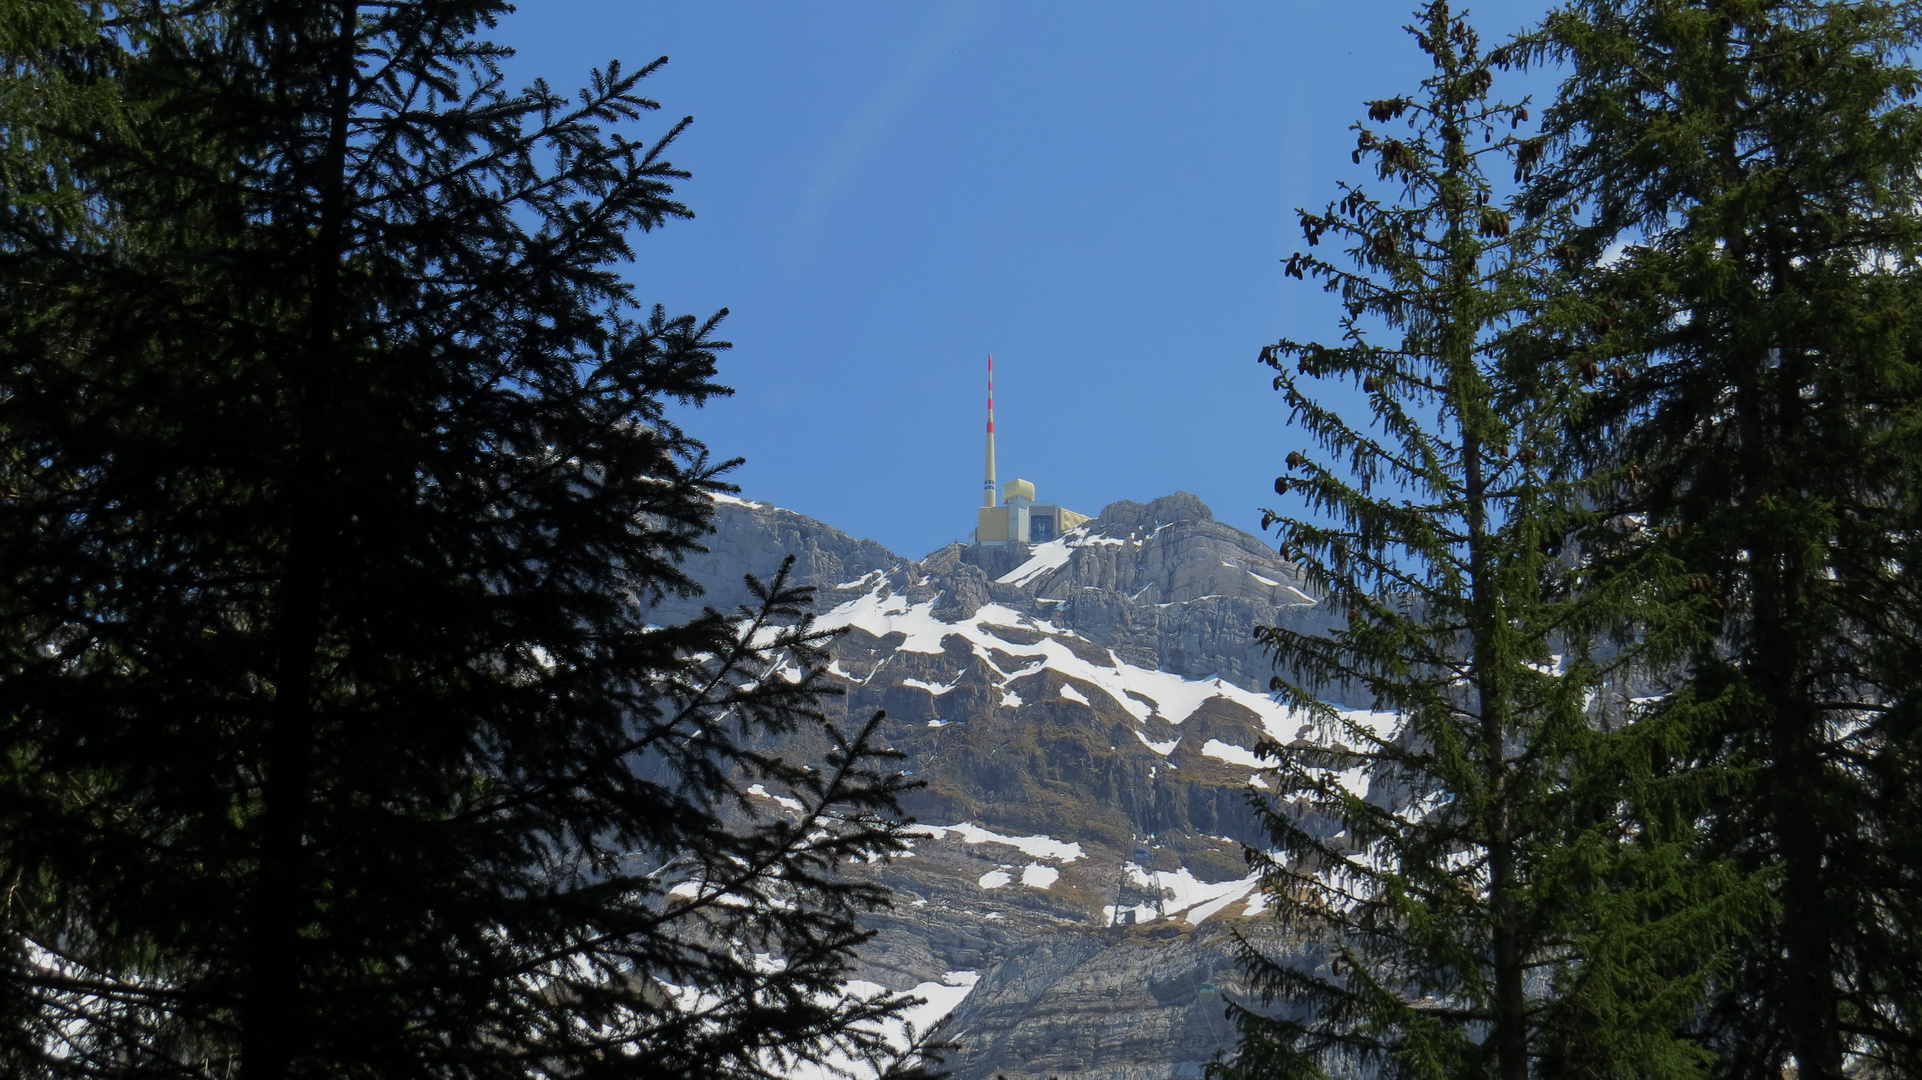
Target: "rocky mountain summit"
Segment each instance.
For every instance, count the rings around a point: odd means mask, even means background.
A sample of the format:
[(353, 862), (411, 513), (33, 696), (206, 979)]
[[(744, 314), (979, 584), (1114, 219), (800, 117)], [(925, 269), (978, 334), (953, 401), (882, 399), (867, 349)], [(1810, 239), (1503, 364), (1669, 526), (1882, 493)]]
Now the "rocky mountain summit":
[(845, 695), (831, 706), (858, 721), (886, 709), (888, 738), (923, 785), (906, 803), (922, 832), (909, 856), (871, 869), (899, 898), (863, 952), (862, 980), (929, 998), (916, 1018), (958, 1045), (948, 1062), (958, 1080), (994, 1077), (1081, 1080), (1191, 1076), (1234, 1038), (1221, 1007), (1238, 985), (1229, 949), (1234, 928), (1269, 934), (1241, 845), (1256, 840), (1249, 794), (1261, 785), (1254, 745), (1265, 734), (1285, 742), (1320, 736), (1265, 692), (1272, 666), (1252, 636), (1257, 625), (1325, 626), (1327, 617), (1296, 571), (1259, 539), (1220, 523), (1196, 497), (1181, 492), (1146, 503), (1119, 502), (1057, 540), (1029, 546), (948, 545), (917, 562), (798, 514), (750, 501), (721, 498), (714, 537), (688, 567), (707, 595), (662, 605), (663, 619), (745, 601), (744, 573), (767, 577), (791, 554), (799, 581), (816, 587), (821, 625), (846, 629), (829, 651)]

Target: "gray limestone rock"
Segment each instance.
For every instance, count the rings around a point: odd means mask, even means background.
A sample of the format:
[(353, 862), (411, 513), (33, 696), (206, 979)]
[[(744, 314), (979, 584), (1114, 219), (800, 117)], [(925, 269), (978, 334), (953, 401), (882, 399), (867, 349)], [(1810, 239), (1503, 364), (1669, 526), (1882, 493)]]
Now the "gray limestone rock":
[(705, 605), (728, 611), (750, 599), (743, 577), (772, 578), (786, 556), (794, 555), (793, 581), (816, 587), (824, 600), (844, 583), (850, 588), (867, 575), (897, 568), (907, 561), (872, 540), (856, 539), (819, 521), (765, 504), (736, 499), (717, 500), (713, 533), (704, 541), (705, 552), (691, 555), (681, 569), (704, 589), (704, 595), (693, 598), (670, 598), (652, 609), (655, 622), (664, 625), (696, 616)]
[(743, 574), (767, 577), (791, 553), (797, 582), (816, 587), (823, 621), (848, 627), (829, 650), (844, 695), (828, 709), (846, 723), (887, 711), (887, 737), (922, 786), (906, 800), (907, 811), (930, 827), (909, 857), (863, 870), (895, 890), (895, 909), (874, 918), (860, 976), (902, 990), (971, 973), (979, 980), (941, 1029), (960, 1048), (948, 1063), (958, 1080), (1053, 1077), (1104, 1080), (1195, 1075), (1233, 1036), (1220, 1012), (1240, 986), (1227, 950), (1232, 929), (1274, 933), (1260, 918), (1240, 843), (1257, 840), (1251, 804), (1252, 750), (1265, 736), (1285, 742), (1301, 736), (1264, 698), (1273, 665), (1253, 637), (1256, 626), (1286, 625), (1313, 631), (1330, 624), (1298, 572), (1261, 540), (1219, 522), (1195, 496), (1179, 492), (1147, 503), (1119, 502), (1053, 543), (1029, 546), (949, 545), (916, 562), (787, 510), (733, 499), (720, 502), (708, 551), (686, 565), (707, 596), (660, 605), (658, 622), (744, 601)]

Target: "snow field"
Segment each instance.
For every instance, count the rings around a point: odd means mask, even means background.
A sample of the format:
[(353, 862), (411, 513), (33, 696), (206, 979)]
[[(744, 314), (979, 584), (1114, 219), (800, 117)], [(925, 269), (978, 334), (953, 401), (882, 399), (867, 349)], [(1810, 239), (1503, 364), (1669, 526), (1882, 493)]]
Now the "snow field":
[[(1044, 890), (1050, 887), (1059, 879), (1060, 871), (1054, 867), (1030, 862), (1020, 873), (1019, 881), (1024, 886)], [(1003, 865), (997, 869), (982, 875), (977, 882), (982, 889), (995, 889), (1009, 885), (1014, 879), (1011, 873), (1012, 866)]]
[(997, 583), (1023, 586), (1039, 576), (1067, 564), (1071, 557), (1067, 536), (1032, 547), (1031, 557), (1015, 569), (997, 579)]
[(1020, 880), (1023, 885), (1033, 888), (1048, 889), (1059, 880), (1060, 874), (1059, 869), (1037, 863), (1032, 863), (1023, 869)]
[(1223, 761), (1230, 764), (1243, 766), (1253, 769), (1261, 769), (1273, 764), (1265, 761), (1251, 750), (1216, 739), (1210, 739), (1204, 745), (1201, 752), (1204, 756)]
[[(1258, 912), (1262, 900), (1258, 891), (1259, 874), (1231, 881), (1212, 883), (1200, 882), (1186, 867), (1172, 872), (1147, 870), (1131, 862), (1123, 865), (1123, 871), (1136, 886), (1162, 890), (1165, 898), (1163, 906), (1171, 918), (1178, 916), (1191, 925), (1199, 925), (1234, 902), (1255, 893), (1244, 914)], [(1146, 922), (1155, 919), (1155, 909), (1150, 903), (1120, 907), (1110, 905), (1103, 908), (1104, 921), (1112, 922), (1118, 911), (1134, 910), (1137, 921)]]
[(1164, 757), (1170, 754), (1180, 742), (1180, 735), (1173, 740), (1161, 741), (1149, 740), (1142, 732), (1136, 729), (1133, 733), (1142, 744), (1157, 754)]
[[(940, 981), (923, 981), (905, 993), (909, 996), (922, 999), (922, 1003), (905, 1009), (892, 1023), (882, 1026), (881, 1031), (889, 1043), (898, 1051), (906, 1050), (914, 1037), (924, 1034), (957, 1008), (979, 982), (979, 973), (972, 971), (945, 972)], [(801, 1063), (790, 1068), (786, 1074), (791, 1080), (869, 1080), (875, 1076), (874, 1070), (863, 1062), (836, 1053), (826, 1063)], [(877, 983), (856, 979), (843, 984), (842, 995), (867, 998), (887, 993), (887, 988)]]
[(1014, 837), (996, 833), (968, 823), (947, 826), (916, 824), (907, 834), (944, 840), (950, 832), (969, 844), (993, 843), (1012, 847), (1035, 859), (1044, 859), (1065, 864), (1073, 862), (1084, 857), (1081, 845), (1071, 842), (1065, 843), (1043, 835)]
[(747, 789), (748, 794), (773, 801), (787, 809), (797, 811), (802, 809), (802, 803), (798, 800), (787, 797), (774, 795), (767, 791), (762, 784), (756, 783)]
[[(943, 638), (958, 635), (999, 679), (1010, 708), (1019, 697), (1006, 689), (1009, 682), (1046, 669), (1101, 691), (1138, 722), (1157, 714), (1176, 726), (1191, 717), (1205, 702), (1222, 697), (1255, 713), (1270, 736), (1285, 740), (1300, 723), (1296, 711), (1259, 692), (1245, 690), (1218, 678), (1192, 679), (1173, 673), (1127, 665), (1109, 653), (1109, 666), (1083, 659), (1057, 638), (1075, 636), (1052, 623), (1035, 619), (998, 603), (982, 606), (971, 619), (946, 624), (933, 615), (934, 600), (912, 605), (883, 581), (868, 593), (838, 606), (818, 619), (820, 629), (858, 628), (878, 638), (901, 633), (900, 651), (939, 655)], [(1037, 631), (1047, 636), (1031, 645), (1015, 644), (994, 634), (997, 627)], [(1015, 672), (1005, 671), (993, 660), (992, 650), (1028, 663)], [(1080, 689), (1071, 700), (1089, 701)], [(906, 683), (933, 691), (933, 684)]]
[(1088, 535), (1087, 526), (1079, 526), (1059, 538), (1032, 547), (1030, 558), (1012, 571), (997, 579), (997, 583), (1024, 586), (1047, 573), (1066, 565), (1070, 561), (1072, 548), (1099, 546), (1124, 546), (1128, 543), (1122, 539)]

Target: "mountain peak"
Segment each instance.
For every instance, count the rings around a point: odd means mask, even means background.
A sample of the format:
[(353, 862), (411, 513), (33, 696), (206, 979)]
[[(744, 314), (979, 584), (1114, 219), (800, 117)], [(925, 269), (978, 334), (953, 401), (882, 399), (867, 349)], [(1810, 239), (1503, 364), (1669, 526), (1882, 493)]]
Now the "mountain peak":
[(727, 608), (747, 598), (741, 575), (769, 576), (792, 554), (797, 582), (816, 587), (819, 626), (843, 631), (831, 644), (829, 673), (845, 693), (826, 707), (850, 725), (885, 709), (887, 739), (922, 785), (903, 804), (926, 827), (909, 857), (862, 870), (894, 890), (896, 909), (876, 918), (860, 978), (919, 993), (936, 986), (952, 1011), (945, 1034), (961, 1044), (958, 1078), (1069, 1076), (1089, 1080), (1194, 1073), (1229, 1036), (1214, 999), (1197, 988), (1233, 978), (1230, 931), (1262, 904), (1240, 845), (1262, 842), (1248, 804), (1261, 766), (1256, 745), (1316, 735), (1312, 725), (1266, 693), (1271, 664), (1252, 634), (1262, 624), (1317, 630), (1329, 624), (1297, 570), (1258, 538), (1219, 522), (1197, 496), (1182, 491), (1143, 503), (1122, 500), (1046, 543), (952, 544), (914, 561), (795, 512), (742, 500), (718, 500), (710, 551), (689, 557), (686, 569), (708, 594), (683, 604)]
[(704, 597), (663, 603), (662, 618), (690, 616), (706, 603), (726, 610), (747, 599), (742, 575), (769, 576), (788, 554), (796, 557), (795, 582), (815, 587), (823, 613), (886, 580), (890, 589), (935, 605), (930, 609), (949, 621), (970, 618), (983, 604), (996, 603), (1058, 624), (1151, 668), (1192, 678), (1218, 675), (1247, 690), (1265, 690), (1271, 666), (1253, 636), (1255, 626), (1320, 621), (1320, 612), (1296, 566), (1279, 558), (1261, 539), (1219, 522), (1195, 494), (1178, 492), (1143, 503), (1125, 500), (1109, 504), (1099, 516), (1044, 544), (950, 544), (917, 561), (897, 555), (874, 541), (856, 539), (825, 523), (772, 505), (733, 499), (719, 501), (709, 552), (689, 557), (686, 572), (708, 589)]
[(1214, 521), (1212, 511), (1196, 496), (1183, 490), (1157, 498), (1146, 505), (1126, 500), (1114, 502), (1103, 509), (1099, 518), (1110, 521), (1125, 521), (1131, 524), (1173, 524), (1188, 521)]

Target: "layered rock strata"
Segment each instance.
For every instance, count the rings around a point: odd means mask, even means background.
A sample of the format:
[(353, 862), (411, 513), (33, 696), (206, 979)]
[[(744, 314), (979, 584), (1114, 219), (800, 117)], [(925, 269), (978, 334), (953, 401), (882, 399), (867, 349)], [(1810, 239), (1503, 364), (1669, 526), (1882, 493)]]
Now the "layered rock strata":
[(1048, 544), (999, 548), (953, 545), (914, 561), (792, 512), (744, 500), (721, 499), (709, 552), (687, 563), (706, 595), (662, 604), (661, 621), (746, 600), (743, 575), (769, 576), (791, 554), (799, 582), (816, 587), (821, 624), (844, 629), (829, 651), (843, 696), (831, 706), (847, 722), (887, 711), (887, 736), (922, 785), (906, 804), (923, 829), (910, 856), (868, 870), (896, 890), (896, 909), (876, 919), (861, 977), (894, 988), (972, 986), (943, 1021), (942, 1036), (957, 1044), (948, 1064), (959, 1080), (993, 1077), (1110, 1080), (1193, 1075), (1233, 1038), (1222, 1007), (1240, 988), (1229, 950), (1235, 929), (1270, 935), (1241, 845), (1257, 841), (1249, 798), (1260, 790), (1256, 741), (1327, 737), (1266, 695), (1271, 665), (1252, 635), (1261, 624), (1324, 629), (1328, 618), (1298, 574), (1257, 538), (1220, 523), (1196, 497), (1181, 493), (1145, 503), (1116, 502), (1091, 522)]

